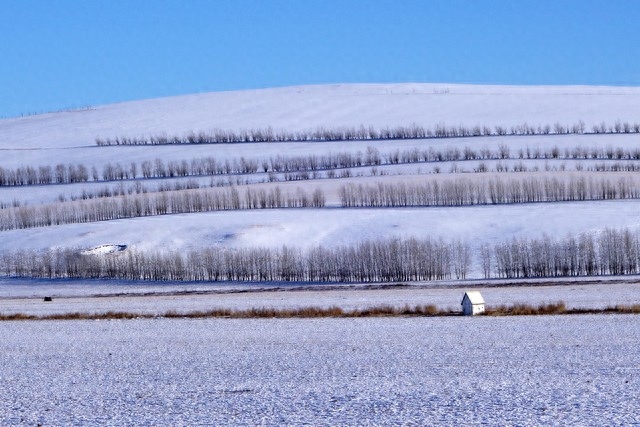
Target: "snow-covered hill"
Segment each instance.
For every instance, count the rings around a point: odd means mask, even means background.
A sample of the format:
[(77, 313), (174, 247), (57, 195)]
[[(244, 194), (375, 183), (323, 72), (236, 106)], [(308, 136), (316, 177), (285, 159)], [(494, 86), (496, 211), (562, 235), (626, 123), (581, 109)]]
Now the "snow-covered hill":
[(449, 125), (465, 125), (512, 126), (526, 122), (532, 125), (561, 123), (572, 124), (581, 120), (589, 127), (602, 121), (612, 124), (617, 120), (633, 122), (640, 122), (640, 87), (545, 86), (484, 86), (441, 84), (347, 84), (306, 86), (200, 94), (139, 101), (94, 107), (87, 109), (0, 120), (0, 149), (55, 148), (93, 145), (96, 137), (141, 136), (164, 133), (180, 135), (190, 131), (209, 130), (216, 128), (235, 130), (272, 127), (277, 130), (299, 131), (325, 127), (372, 125), (380, 127), (416, 124), (429, 127), (442, 123)]
[[(100, 193), (139, 194), (174, 190), (190, 180), (191, 188), (242, 186), (248, 184), (271, 191), (280, 186), (284, 194), (320, 189), (327, 194), (327, 207), (316, 209), (281, 209), (181, 214), (0, 231), (0, 251), (68, 247), (86, 250), (104, 245), (126, 245), (127, 250), (184, 250), (205, 247), (246, 248), (256, 246), (279, 247), (283, 244), (305, 248), (355, 244), (364, 239), (422, 237), (457, 239), (469, 242), (473, 250), (515, 237), (540, 237), (545, 231), (555, 238), (585, 232), (596, 233), (608, 227), (627, 227), (635, 232), (640, 226), (638, 200), (476, 206), (451, 208), (341, 209), (338, 194), (343, 182), (394, 183), (440, 180), (449, 173), (472, 181), (481, 176), (509, 177), (550, 173), (562, 176), (567, 171), (579, 172), (589, 179), (608, 174), (615, 186), (621, 176), (611, 171), (634, 175), (640, 168), (640, 134), (633, 130), (629, 133), (516, 136), (489, 136), (466, 138), (391, 140), (97, 147), (95, 138), (144, 137), (160, 134), (175, 135), (215, 129), (239, 130), (270, 127), (275, 130), (297, 131), (365, 125), (380, 128), (415, 124), (431, 128), (438, 125), (467, 126), (568, 125), (582, 121), (589, 132), (594, 124), (640, 123), (640, 87), (528, 87), (431, 84), (372, 84), (307, 86), (202, 94), (98, 106), (90, 109), (0, 120), (0, 167), (12, 172), (49, 167), (55, 176), (57, 166), (95, 168), (97, 175), (78, 183), (0, 186), (0, 208), (16, 209), (16, 218), (26, 219), (30, 212), (19, 207), (58, 203), (82, 197), (101, 197)], [(379, 154), (384, 164), (321, 168), (300, 178), (285, 171), (264, 170), (276, 156), (329, 157), (338, 153), (360, 156), (368, 150)], [(231, 169), (214, 175), (174, 176), (142, 176), (143, 162), (186, 163), (213, 157), (220, 165), (252, 160), (263, 170), (241, 173)], [(132, 175), (118, 180), (102, 179), (103, 169), (118, 164)], [(394, 160), (394, 153), (428, 152), (430, 159)], [(473, 268), (477, 277), (480, 270), (477, 259)]]

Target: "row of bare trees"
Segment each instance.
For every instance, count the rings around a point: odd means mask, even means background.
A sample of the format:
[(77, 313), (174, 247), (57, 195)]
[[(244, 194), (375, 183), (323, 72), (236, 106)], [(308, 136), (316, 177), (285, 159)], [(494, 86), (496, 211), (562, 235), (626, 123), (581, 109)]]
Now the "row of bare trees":
[(430, 239), (390, 239), (363, 242), (356, 245), (331, 248), (318, 247), (307, 251), (285, 246), (278, 249), (256, 248), (234, 250), (217, 248), (210, 248), (184, 253), (177, 251), (143, 253), (130, 251), (103, 256), (82, 254), (79, 250), (64, 249), (37, 251), (18, 251), (0, 255), (0, 269), (7, 276), (50, 278), (108, 278), (134, 280), (221, 281), (285, 281), (308, 282), (376, 282), (438, 280), (452, 277), (465, 278), (471, 262), (469, 248), (461, 242), (448, 242)]
[(20, 167), (13, 169), (0, 167), (0, 186), (12, 186), (31, 185), (56, 184), (86, 182), (90, 180), (89, 171), (87, 167), (81, 164), (59, 164), (53, 167), (51, 166), (38, 166), (40, 167), (26, 166)]
[(50, 278), (107, 278), (135, 280), (218, 281), (261, 281), (332, 282), (375, 282), (465, 279), (475, 258), (479, 260), (484, 278), (536, 278), (640, 274), (640, 235), (627, 229), (623, 230), (608, 229), (596, 234), (570, 235), (563, 239), (556, 239), (546, 236), (539, 238), (515, 238), (499, 244), (482, 246), (477, 254), (473, 254), (466, 242), (428, 239), (391, 239), (362, 242), (351, 246), (317, 247), (304, 251), (295, 247), (230, 249), (208, 248), (186, 252), (175, 251), (151, 252), (128, 251), (103, 255), (83, 254), (81, 250), (65, 249), (6, 252), (0, 255), (0, 271), (7, 276)]
[(278, 187), (267, 189), (263, 188), (253, 189), (249, 187), (242, 189), (232, 187), (195, 190), (186, 190), (145, 194), (146, 193), (88, 200), (82, 200), (34, 206), (11, 207), (0, 210), (0, 231), (76, 223), (83, 223), (128, 218), (183, 213), (209, 212), (221, 210), (324, 207), (326, 200), (324, 193), (319, 188), (310, 193), (300, 188), (292, 192), (284, 192)]
[(239, 131), (216, 129), (209, 131), (190, 132), (182, 136), (161, 134), (145, 137), (129, 137), (125, 136), (96, 138), (96, 144), (100, 146), (137, 145), (198, 144), (277, 142), (332, 141), (375, 140), (442, 138), (492, 136), (523, 135), (573, 134), (596, 133), (640, 133), (640, 123), (633, 123), (617, 121), (612, 125), (601, 123), (592, 125), (590, 132), (583, 120), (572, 124), (565, 124), (557, 122), (552, 125), (531, 125), (525, 122), (519, 125), (509, 126), (498, 125), (494, 126), (481, 125), (469, 126), (460, 125), (454, 126), (441, 123), (432, 127), (426, 127), (415, 124), (377, 129), (373, 126), (345, 127), (328, 128), (322, 127), (312, 130), (294, 132), (283, 130), (274, 130), (270, 127), (262, 129), (240, 130)]
[[(248, 185), (256, 182), (246, 177), (237, 175), (224, 178), (211, 179), (208, 183), (199, 181), (194, 178), (182, 180), (161, 181), (154, 185), (148, 185), (139, 180), (134, 181), (127, 185), (121, 182), (114, 186), (106, 185), (96, 189), (85, 188), (79, 193), (74, 195), (60, 194), (57, 200), (61, 202), (68, 200), (81, 200), (155, 192), (174, 191), (212, 187), (224, 187), (236, 185)], [(366, 176), (362, 173), (355, 173), (349, 169), (345, 169), (338, 173), (334, 170), (330, 170), (325, 173), (315, 171), (287, 172), (280, 174), (270, 172), (264, 181), (273, 183), (278, 182), (328, 178), (347, 178), (353, 176)], [(599, 163), (586, 167), (581, 163), (575, 163), (575, 171), (600, 172), (640, 172), (640, 162), (612, 162), (610, 163)], [(541, 170), (538, 166), (530, 167), (520, 162), (509, 165), (499, 160), (492, 168), (482, 161), (472, 170), (477, 173), (494, 172), (537, 172)], [(542, 170), (548, 172), (567, 171), (565, 163), (560, 164), (546, 163)], [(5, 202), (0, 200), (0, 209), (22, 205), (17, 201)], [(370, 176), (384, 175), (385, 171), (374, 167), (369, 171)], [(454, 164), (447, 172), (452, 173), (460, 173), (469, 171), (459, 168)], [(440, 169), (434, 169), (434, 173), (440, 173)]]
[(421, 183), (404, 183), (348, 184), (340, 187), (339, 196), (342, 207), (397, 207), (420, 206), (452, 206), (569, 201), (603, 200), (616, 199), (634, 199), (640, 197), (640, 182), (630, 177), (596, 177), (572, 176), (565, 177), (544, 177), (475, 179), (461, 178), (442, 180), (431, 180)]
[[(81, 164), (59, 164), (54, 167), (48, 166), (24, 166), (13, 169), (0, 167), (0, 186), (9, 186), (59, 184), (94, 181), (110, 181), (143, 178), (171, 178), (196, 176), (265, 173), (286, 173), (285, 180), (307, 179), (319, 176), (306, 172), (313, 172), (357, 167), (429, 162), (448, 162), (468, 160), (546, 159), (601, 160), (640, 160), (640, 148), (631, 149), (607, 147), (577, 147), (561, 149), (556, 146), (545, 150), (538, 148), (521, 148), (514, 155), (508, 146), (501, 144), (494, 150), (487, 148), (456, 147), (396, 150), (381, 154), (376, 147), (367, 147), (364, 151), (292, 156), (279, 155), (266, 159), (252, 159), (243, 157), (231, 159), (218, 160), (210, 156), (183, 160), (173, 160), (165, 161), (160, 158), (124, 165), (120, 163), (106, 163), (100, 172), (94, 165), (90, 168)], [(602, 163), (595, 166), (594, 170), (613, 170), (613, 166)], [(625, 163), (615, 167), (629, 170), (637, 170), (637, 165)], [(509, 170), (509, 166), (498, 164), (495, 171)], [(476, 167), (477, 171), (487, 171), (487, 165), (483, 163)], [(526, 169), (525, 165), (513, 165), (513, 170)]]
[[(506, 178), (498, 177), (483, 179), (460, 178), (439, 180), (431, 179), (422, 183), (407, 183), (349, 184), (341, 186), (338, 193), (343, 207), (364, 207), (459, 206), (471, 205), (624, 199), (640, 199), (640, 183), (636, 177), (589, 177), (573, 175), (565, 177), (552, 176), (517, 178), (513, 176)], [(0, 209), (0, 231), (74, 223), (81, 223), (164, 214), (205, 212), (221, 210), (311, 207), (320, 208), (326, 205), (325, 193), (319, 189), (308, 192), (300, 188), (289, 192), (282, 192), (279, 187), (269, 188), (248, 186), (243, 188), (233, 186), (188, 190), (169, 191), (154, 193), (138, 192), (124, 195), (29, 206), (12, 205)]]
[(548, 236), (536, 239), (520, 238), (499, 244), (492, 248), (482, 247), (481, 254), (484, 276), (489, 278), (493, 272), (496, 277), (507, 278), (526, 278), (636, 274), (640, 273), (640, 235), (629, 230), (607, 229), (597, 235), (585, 234), (570, 236), (560, 240), (555, 240)]

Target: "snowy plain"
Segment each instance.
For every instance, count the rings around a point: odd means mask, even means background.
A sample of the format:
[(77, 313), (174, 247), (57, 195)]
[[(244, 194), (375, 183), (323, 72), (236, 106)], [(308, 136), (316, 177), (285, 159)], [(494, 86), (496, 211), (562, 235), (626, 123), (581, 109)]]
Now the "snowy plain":
[(29, 425), (320, 425), (523, 425), (635, 425), (640, 423), (640, 353), (632, 350), (640, 340), (640, 317), (625, 315), (588, 315), (503, 318), (427, 318), (276, 320), (181, 320), (155, 319), (128, 321), (9, 322), (0, 329), (0, 424), (8, 426)]
[[(74, 313), (100, 314), (115, 311), (144, 315), (162, 316), (168, 312), (186, 313), (219, 309), (244, 310), (262, 308), (282, 310), (310, 307), (330, 308), (339, 307), (346, 311), (383, 306), (400, 307), (432, 304), (439, 309), (454, 312), (459, 311), (462, 297), (468, 288), (482, 292), (488, 308), (504, 305), (523, 304), (538, 305), (564, 302), (568, 309), (600, 309), (627, 304), (640, 294), (640, 285), (634, 277), (587, 281), (580, 278), (552, 281), (545, 280), (510, 283), (503, 281), (456, 282), (436, 285), (426, 284), (371, 286), (352, 285), (330, 286), (319, 285), (247, 284), (221, 283), (217, 284), (183, 283), (156, 284), (92, 282), (79, 283), (75, 281), (57, 282), (42, 280), (37, 284), (26, 280), (0, 280), (0, 315), (21, 314), (40, 316)], [(45, 296), (52, 297), (52, 302), (43, 302)]]

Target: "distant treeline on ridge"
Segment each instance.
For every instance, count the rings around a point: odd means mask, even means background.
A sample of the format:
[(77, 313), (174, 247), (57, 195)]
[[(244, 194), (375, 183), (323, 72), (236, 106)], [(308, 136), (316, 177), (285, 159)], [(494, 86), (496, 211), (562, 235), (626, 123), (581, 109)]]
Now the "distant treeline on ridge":
[(596, 134), (613, 133), (640, 133), (640, 123), (633, 123), (616, 121), (613, 125), (604, 123), (594, 124), (589, 131), (584, 122), (580, 121), (569, 125), (558, 122), (552, 125), (530, 125), (526, 123), (509, 127), (499, 125), (491, 127), (486, 125), (464, 126), (451, 126), (444, 124), (439, 124), (432, 128), (416, 125), (388, 127), (378, 129), (373, 126), (322, 128), (295, 132), (283, 130), (274, 130), (270, 127), (261, 129), (241, 130), (236, 131), (219, 129), (208, 131), (190, 132), (183, 136), (163, 134), (139, 137), (122, 136), (112, 137), (98, 137), (95, 141), (98, 146), (137, 145), (194, 144), (211, 144), (265, 142), (341, 141), (443, 138), (492, 136), (527, 135), (572, 134), (592, 133)]

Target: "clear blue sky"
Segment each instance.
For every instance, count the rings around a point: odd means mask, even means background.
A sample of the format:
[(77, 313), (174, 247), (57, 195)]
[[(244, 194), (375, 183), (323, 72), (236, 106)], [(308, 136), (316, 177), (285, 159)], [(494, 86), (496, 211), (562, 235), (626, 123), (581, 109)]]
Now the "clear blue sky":
[(640, 0), (57, 0), (3, 0), (0, 5), (0, 117), (146, 98), (199, 92), (307, 84), (351, 82), (449, 82), (454, 83), (640, 85)]

